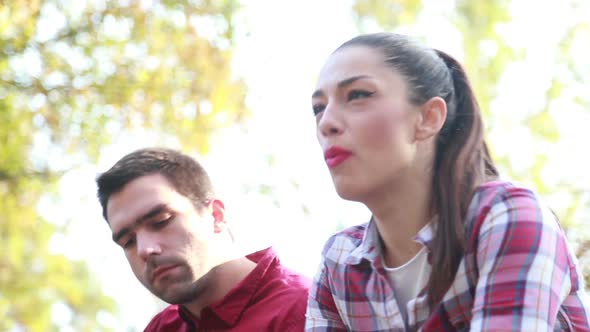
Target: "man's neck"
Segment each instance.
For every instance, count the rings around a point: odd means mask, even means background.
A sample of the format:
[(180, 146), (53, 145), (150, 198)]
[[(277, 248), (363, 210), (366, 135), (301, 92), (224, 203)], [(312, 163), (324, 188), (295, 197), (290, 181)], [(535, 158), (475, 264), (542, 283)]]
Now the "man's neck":
[(226, 262), (215, 267), (200, 279), (206, 286), (202, 294), (194, 301), (182, 305), (191, 313), (191, 314), (200, 319), (201, 310), (204, 308), (220, 301), (236, 286), (256, 267), (256, 264), (245, 257), (241, 257)]

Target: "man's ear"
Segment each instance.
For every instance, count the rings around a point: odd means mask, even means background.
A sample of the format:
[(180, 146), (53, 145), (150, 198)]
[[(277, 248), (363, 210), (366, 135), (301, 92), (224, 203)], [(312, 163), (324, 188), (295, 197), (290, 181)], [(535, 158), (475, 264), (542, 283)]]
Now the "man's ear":
[(226, 228), (225, 211), (224, 203), (218, 199), (211, 199), (210, 205), (211, 213), (214, 219), (214, 233), (218, 233), (222, 231)]
[(445, 101), (440, 97), (433, 97), (422, 105), (420, 108), (420, 115), (416, 124), (415, 139), (419, 141), (422, 141), (434, 136), (440, 131), (444, 124), (447, 116), (447, 106)]

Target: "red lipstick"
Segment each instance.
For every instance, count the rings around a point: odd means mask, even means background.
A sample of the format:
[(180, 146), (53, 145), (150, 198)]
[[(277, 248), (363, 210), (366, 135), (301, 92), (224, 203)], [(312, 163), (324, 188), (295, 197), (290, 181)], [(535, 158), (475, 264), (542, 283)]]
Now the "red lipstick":
[(330, 169), (335, 168), (351, 156), (352, 152), (343, 148), (336, 146), (332, 146), (324, 152), (324, 155), (326, 163)]

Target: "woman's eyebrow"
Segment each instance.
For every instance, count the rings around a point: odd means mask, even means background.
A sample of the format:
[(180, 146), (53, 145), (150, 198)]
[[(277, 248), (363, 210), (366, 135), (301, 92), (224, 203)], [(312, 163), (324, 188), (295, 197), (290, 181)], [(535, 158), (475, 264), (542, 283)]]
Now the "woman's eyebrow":
[[(337, 88), (340, 89), (347, 86), (360, 79), (369, 78), (371, 77), (367, 75), (358, 75), (348, 78), (344, 79), (337, 83)], [(318, 89), (312, 94), (312, 98), (314, 98), (324, 96), (324, 94), (322, 90)]]

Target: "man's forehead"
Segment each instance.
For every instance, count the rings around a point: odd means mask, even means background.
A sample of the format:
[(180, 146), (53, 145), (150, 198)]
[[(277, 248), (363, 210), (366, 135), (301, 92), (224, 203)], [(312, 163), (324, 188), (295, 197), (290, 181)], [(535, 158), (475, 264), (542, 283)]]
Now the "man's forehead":
[(120, 204), (120, 202), (116, 200), (110, 200), (107, 206), (107, 215), (110, 227), (113, 232), (132, 224), (153, 206), (157, 205), (149, 201), (139, 199), (137, 200), (131, 201), (125, 204)]
[(166, 196), (164, 192), (160, 192), (146, 188), (146, 190), (137, 192), (123, 191), (112, 195), (107, 203), (107, 218), (112, 229), (116, 227), (120, 224), (126, 224), (132, 222), (140, 217), (145, 213), (158, 205), (167, 204)]

